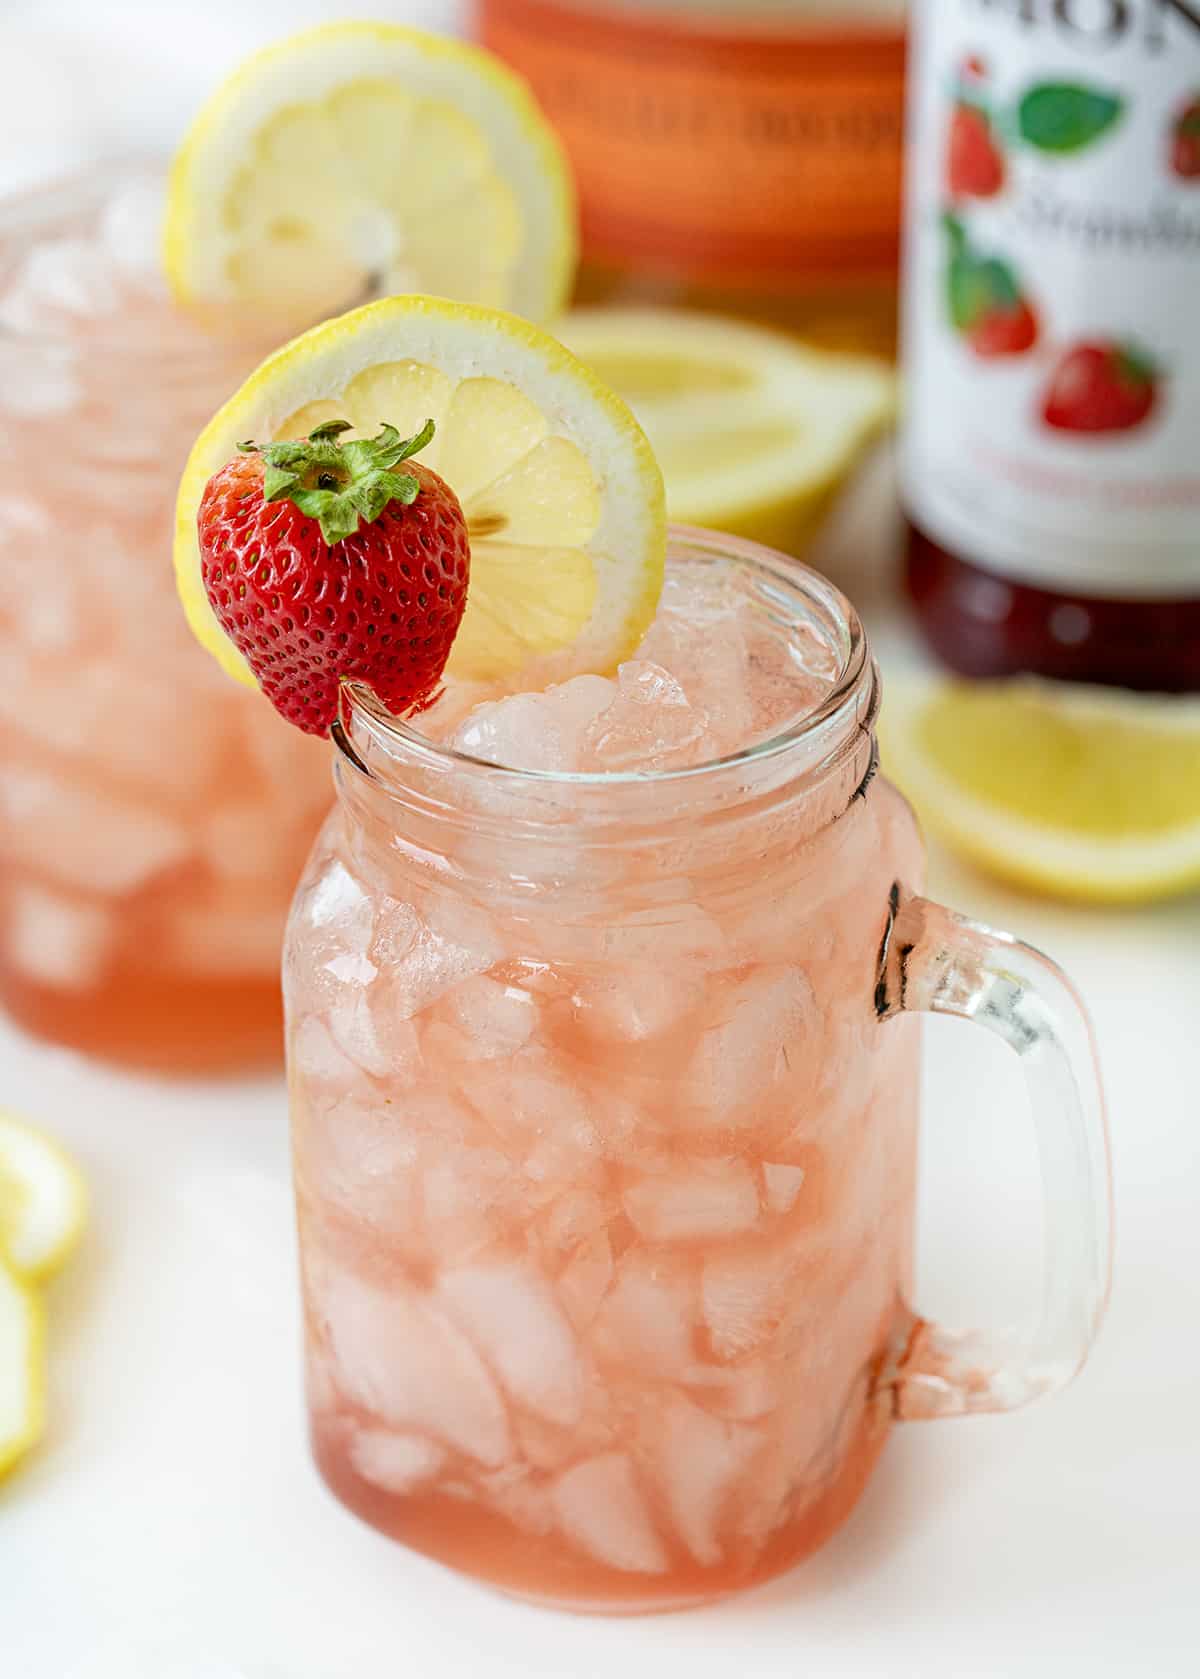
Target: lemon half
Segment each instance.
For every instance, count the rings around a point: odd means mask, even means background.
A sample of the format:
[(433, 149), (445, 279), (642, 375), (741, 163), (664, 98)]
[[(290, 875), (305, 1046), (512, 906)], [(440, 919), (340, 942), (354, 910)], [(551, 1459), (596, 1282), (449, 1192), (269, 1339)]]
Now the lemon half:
[(301, 437), (329, 418), (348, 419), (355, 435), (374, 434), (384, 421), (410, 436), (432, 417), (437, 434), (419, 458), (445, 478), (461, 500), (471, 532), (471, 577), (467, 609), (447, 669), (466, 679), (504, 681), (521, 672), (540, 681), (560, 680), (583, 671), (609, 672), (636, 647), (656, 610), (665, 560), (666, 520), (662, 476), (646, 438), (625, 405), (549, 335), (512, 315), (428, 297), (395, 297), (365, 306), (317, 327), (270, 357), (204, 429), (188, 458), (178, 497), (175, 557), (179, 590), (194, 634), (231, 675), (253, 686), (254, 677), (211, 611), (201, 577), (196, 515), (207, 480), (237, 453), (238, 441)]
[(268, 307), (290, 321), (321, 314), (371, 295), (420, 290), (511, 309), (539, 321), (561, 308), (572, 281), (576, 257), (574, 189), (560, 146), (524, 83), (485, 51), (401, 26), (369, 22), (338, 22), (303, 31), (252, 56), (208, 99), (189, 131), (170, 172), (163, 253), (169, 283), (180, 302)]
[(785, 550), (798, 551), (815, 531), (832, 498), (869, 443), (893, 418), (896, 377), (887, 364), (872, 358), (811, 349), (784, 334), (715, 315), (656, 309), (595, 308), (573, 311), (557, 328), (566, 343), (629, 403), (651, 439), (664, 474), (671, 519), (733, 532)]
[(882, 721), (885, 772), (905, 791), (931, 829), (988, 871), (1020, 885), (1070, 899), (1118, 903), (1149, 900), (1200, 884), (1200, 703), (1096, 688), (1071, 687), (1025, 679), (1002, 682), (933, 681), (889, 688)]

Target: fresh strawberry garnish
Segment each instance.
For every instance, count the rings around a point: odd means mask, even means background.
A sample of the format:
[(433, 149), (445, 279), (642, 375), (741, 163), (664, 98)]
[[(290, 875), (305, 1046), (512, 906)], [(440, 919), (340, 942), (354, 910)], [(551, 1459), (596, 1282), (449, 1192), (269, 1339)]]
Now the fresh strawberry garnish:
[(1158, 404), (1161, 379), (1157, 364), (1137, 346), (1102, 341), (1078, 343), (1067, 350), (1055, 367), (1041, 409), (1045, 425), (1063, 431), (1092, 434), (1133, 430), (1146, 422)]
[(465, 609), (469, 574), (467, 523), (455, 493), (435, 472), (412, 458), (433, 436), (433, 422), (408, 441), (386, 424), (377, 438), (339, 442), (349, 423), (332, 420), (307, 438), (259, 447), (251, 443), (208, 481), (197, 516), (204, 588), (217, 618), (280, 714), (308, 733), (325, 734), (337, 717), (340, 681), (361, 680), (394, 712), (414, 708), (429, 698), (439, 681)]
[(1173, 124), (1171, 136), (1170, 163), (1173, 173), (1180, 178), (1188, 181), (1200, 179), (1200, 97), (1190, 101), (1178, 116)]
[(945, 169), (947, 190), (952, 198), (990, 198), (1000, 193), (1004, 187), (1007, 173), (1004, 155), (994, 137), (992, 125), (987, 111), (972, 100), (961, 99), (955, 104), (951, 117), (947, 145)]

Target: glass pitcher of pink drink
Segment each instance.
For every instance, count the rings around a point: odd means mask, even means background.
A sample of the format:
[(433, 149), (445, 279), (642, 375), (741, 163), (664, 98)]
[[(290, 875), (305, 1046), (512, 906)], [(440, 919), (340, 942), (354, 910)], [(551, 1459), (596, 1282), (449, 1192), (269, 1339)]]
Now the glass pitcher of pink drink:
[(237, 1066), (280, 1055), (279, 951), (290, 890), (330, 797), (324, 753), (216, 670), (187, 629), (170, 566), (178, 475), (197, 431), (270, 346), (229, 320), (193, 321), (167, 299), (156, 256), (161, 179), (143, 167), (110, 167), (0, 206), (0, 718), (0, 1005), (34, 1032), (102, 1056), (175, 1070)]
[[(287, 942), (285, 983), (313, 1443), (322, 1474), (351, 1510), (413, 1548), (514, 1594), (553, 1605), (611, 1611), (663, 1609), (703, 1602), (779, 1574), (824, 1542), (856, 1503), (895, 1420), (1013, 1408), (1062, 1386), (1083, 1362), (1108, 1294), (1110, 1223), (1106, 1131), (1089, 1024), (1073, 988), (1047, 957), (922, 898), (923, 845), (908, 807), (876, 769), (877, 672), (854, 609), (816, 574), (748, 543), (677, 529), (657, 622), (617, 678), (580, 677), (543, 693), (474, 704), (453, 692), (411, 726), (351, 689), (337, 736), (337, 802), (295, 900)], [(926, 1323), (911, 1299), (920, 1013), (960, 1014), (1002, 1037), (1024, 1066), (1045, 1179), (1046, 1279), (1040, 1315), (1003, 1338)]]

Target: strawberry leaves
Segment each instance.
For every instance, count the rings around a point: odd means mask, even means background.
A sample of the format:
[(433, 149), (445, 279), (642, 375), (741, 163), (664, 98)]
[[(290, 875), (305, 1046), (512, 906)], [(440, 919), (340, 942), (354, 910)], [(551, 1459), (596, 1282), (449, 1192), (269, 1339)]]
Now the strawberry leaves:
[(413, 474), (398, 473), (393, 469), (426, 447), (435, 433), (432, 419), (414, 436), (403, 440), (395, 427), (385, 423), (377, 437), (339, 442), (340, 435), (351, 428), (348, 421), (334, 420), (317, 427), (306, 440), (290, 440), (261, 447), (249, 441), (238, 445), (241, 452), (259, 454), (264, 462), (263, 495), (264, 502), (290, 501), (302, 513), (318, 522), (324, 542), (329, 546), (355, 533), (362, 524), (372, 524), (391, 502), (412, 505), (421, 486)]

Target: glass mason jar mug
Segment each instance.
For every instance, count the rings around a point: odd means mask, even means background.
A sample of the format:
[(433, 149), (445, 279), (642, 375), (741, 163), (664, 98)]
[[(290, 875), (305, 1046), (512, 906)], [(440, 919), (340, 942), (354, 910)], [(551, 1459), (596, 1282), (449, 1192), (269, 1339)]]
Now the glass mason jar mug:
[[(823, 1543), (859, 1497), (894, 1419), (1012, 1408), (1064, 1384), (1081, 1364), (1102, 1313), (1108, 1284), (1109, 1208), (1104, 1114), (1087, 1019), (1071, 986), (1043, 955), (921, 898), (922, 844), (907, 805), (874, 770), (878, 677), (853, 608), (817, 575), (754, 546), (699, 532), (675, 531), (671, 565), (715, 567), (800, 653), (821, 642), (839, 669), (825, 700), (775, 738), (697, 770), (574, 777), (505, 770), (432, 743), (351, 691), (336, 771), (339, 799), (295, 900), (286, 947), (285, 984), (313, 1443), (331, 1488), (369, 1523), (449, 1565), (534, 1601), (601, 1610), (678, 1608), (766, 1579)], [(1040, 1316), (1011, 1337), (947, 1333), (910, 1307), (918, 1099), (919, 1012), (962, 1014), (999, 1034), (1023, 1060), (1047, 1189), (1047, 1277)]]

